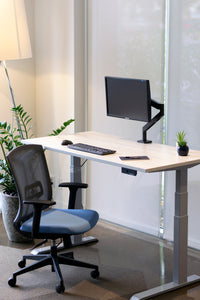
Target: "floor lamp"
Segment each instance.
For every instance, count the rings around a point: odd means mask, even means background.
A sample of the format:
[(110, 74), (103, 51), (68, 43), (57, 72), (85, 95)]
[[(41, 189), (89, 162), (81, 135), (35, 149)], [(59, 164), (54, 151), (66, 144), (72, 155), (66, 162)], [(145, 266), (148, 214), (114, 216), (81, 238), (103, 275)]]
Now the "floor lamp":
[[(0, 62), (5, 71), (13, 107), (16, 107), (15, 102), (13, 91), (11, 86), (7, 68), (6, 65), (6, 61), (11, 60), (16, 60), (20, 59), (29, 58), (32, 56), (31, 47), (28, 29), (25, 8), (24, 4), (24, 0), (0, 0)], [(22, 140), (23, 136), (20, 123), (17, 117), (17, 124)]]

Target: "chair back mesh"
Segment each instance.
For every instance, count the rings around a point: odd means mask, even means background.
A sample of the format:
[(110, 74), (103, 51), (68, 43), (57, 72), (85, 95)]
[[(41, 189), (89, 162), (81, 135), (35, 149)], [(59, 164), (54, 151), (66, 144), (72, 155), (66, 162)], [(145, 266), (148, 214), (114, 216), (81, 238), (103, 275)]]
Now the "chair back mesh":
[(22, 145), (12, 150), (7, 156), (8, 161), (14, 178), (18, 193), (19, 199), (19, 208), (18, 213), (15, 219), (14, 223), (18, 230), (19, 230), (21, 223), (28, 219), (33, 213), (33, 205), (23, 204), (24, 200), (28, 201), (41, 200), (52, 200), (52, 193), (51, 182), (47, 165), (43, 149), (41, 145)]

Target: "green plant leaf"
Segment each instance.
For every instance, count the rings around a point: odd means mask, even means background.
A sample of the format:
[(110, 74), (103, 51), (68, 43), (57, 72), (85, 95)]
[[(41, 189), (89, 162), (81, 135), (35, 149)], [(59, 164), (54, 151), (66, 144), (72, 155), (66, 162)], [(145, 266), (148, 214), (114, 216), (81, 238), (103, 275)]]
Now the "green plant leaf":
[(182, 147), (187, 145), (186, 136), (186, 134), (184, 130), (183, 131), (179, 131), (176, 133), (177, 141), (178, 145)]
[(66, 130), (66, 127), (70, 125), (70, 124), (76, 120), (73, 119), (69, 119), (71, 120), (66, 121), (62, 124), (60, 128), (55, 129), (57, 130), (52, 130), (54, 131), (50, 134), (48, 135), (50, 136), (54, 136), (59, 135), (65, 128)]

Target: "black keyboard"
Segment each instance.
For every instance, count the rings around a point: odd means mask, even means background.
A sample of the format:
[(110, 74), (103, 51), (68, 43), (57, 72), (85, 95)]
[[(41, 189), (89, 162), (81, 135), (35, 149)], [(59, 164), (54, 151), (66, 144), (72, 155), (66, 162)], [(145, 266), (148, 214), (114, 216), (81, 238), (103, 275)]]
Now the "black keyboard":
[(112, 154), (116, 152), (115, 150), (107, 149), (99, 147), (94, 146), (81, 143), (75, 143), (77, 144), (72, 144), (68, 145), (68, 148), (75, 149), (73, 150), (78, 150), (91, 153), (94, 154), (101, 155), (105, 155)]

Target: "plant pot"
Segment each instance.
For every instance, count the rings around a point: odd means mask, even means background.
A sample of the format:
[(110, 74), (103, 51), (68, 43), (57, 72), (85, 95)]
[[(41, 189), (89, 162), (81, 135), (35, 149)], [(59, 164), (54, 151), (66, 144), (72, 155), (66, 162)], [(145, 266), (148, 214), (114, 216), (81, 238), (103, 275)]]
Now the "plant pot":
[(183, 156), (187, 156), (189, 151), (189, 147), (187, 145), (185, 146), (178, 146), (177, 149), (178, 155)]
[(17, 214), (19, 205), (19, 201), (18, 197), (8, 195), (2, 192), (1, 192), (2, 212), (3, 221), (6, 232), (9, 240), (13, 242), (26, 242), (31, 240), (27, 238), (21, 234), (17, 230), (14, 226), (14, 220)]

